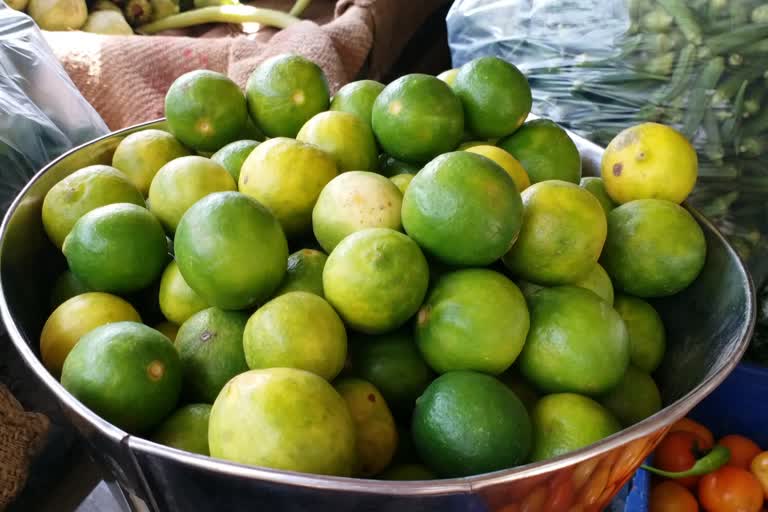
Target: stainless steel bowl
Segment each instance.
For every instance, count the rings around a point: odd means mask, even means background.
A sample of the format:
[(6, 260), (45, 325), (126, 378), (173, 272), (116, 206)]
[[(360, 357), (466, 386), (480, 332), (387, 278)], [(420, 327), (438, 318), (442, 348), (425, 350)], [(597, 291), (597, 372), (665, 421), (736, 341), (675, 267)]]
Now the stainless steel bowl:
[[(129, 497), (132, 510), (175, 511), (304, 510), (355, 511), (465, 511), (504, 510), (578, 511), (599, 510), (606, 506), (675, 421), (686, 414), (727, 376), (744, 353), (754, 324), (755, 302), (752, 280), (732, 248), (705, 218), (694, 210), (690, 210), (706, 234), (708, 253), (705, 268), (695, 283), (679, 295), (657, 302), (668, 332), (668, 352), (657, 374), (666, 407), (655, 415), (596, 444), (555, 459), (474, 477), (418, 482), (396, 482), (327, 477), (246, 466), (176, 450), (130, 435), (98, 417), (72, 396), (45, 370), (38, 357), (38, 336), (47, 315), (48, 293), (55, 277), (65, 266), (61, 255), (46, 238), (41, 224), (41, 205), (46, 192), (60, 179), (87, 165), (110, 162), (115, 147), (124, 136), (140, 129), (165, 126), (161, 120), (117, 132), (70, 151), (41, 170), (17, 197), (7, 213), (0, 229), (0, 314), (14, 344), (23, 359), (91, 449), (92, 455), (113, 479), (113, 484)], [(598, 175), (602, 149), (574, 135), (582, 155), (585, 175)]]

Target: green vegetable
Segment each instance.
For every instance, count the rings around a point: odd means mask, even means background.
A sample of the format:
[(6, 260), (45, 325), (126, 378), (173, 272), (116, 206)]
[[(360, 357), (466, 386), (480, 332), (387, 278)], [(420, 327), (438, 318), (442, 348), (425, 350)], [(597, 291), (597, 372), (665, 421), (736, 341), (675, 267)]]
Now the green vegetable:
[(762, 24), (746, 25), (730, 31), (708, 38), (704, 43), (710, 51), (712, 55), (720, 55), (731, 52), (743, 46), (746, 46), (764, 39), (768, 38), (768, 23), (760, 23)]
[(691, 468), (685, 471), (677, 472), (671, 472), (662, 470), (646, 465), (640, 466), (646, 470), (657, 475), (674, 479), (695, 476), (705, 475), (714, 471), (725, 465), (730, 459), (730, 451), (727, 447), (720, 445), (716, 445), (707, 455), (697, 460)]
[(722, 74), (725, 69), (725, 63), (723, 57), (717, 57), (708, 61), (705, 65), (697, 79), (693, 89), (690, 94), (682, 132), (688, 137), (692, 137), (701, 124), (706, 110), (708, 110), (712, 100), (712, 95), (707, 92), (714, 89)]
[(721, 138), (720, 129), (715, 115), (712, 109), (707, 109), (704, 114), (703, 122), (707, 140), (707, 144), (704, 152), (711, 161), (720, 163), (725, 155)]
[[(748, 83), (745, 79), (740, 87), (733, 105), (733, 115), (723, 124), (722, 133), (723, 138), (727, 141), (737, 141), (742, 118), (743, 107), (745, 100), (745, 95)], [(738, 151), (738, 142), (734, 142), (734, 151)]]
[(702, 40), (702, 30), (698, 23), (694, 14), (686, 4), (686, 0), (657, 0), (660, 5), (670, 14), (680, 29), (687, 40), (696, 45), (701, 44)]
[(753, 23), (768, 23), (768, 4), (763, 4), (753, 9), (751, 13), (750, 17)]
[(163, 19), (138, 27), (137, 31), (146, 34), (152, 34), (167, 30), (184, 28), (211, 23), (246, 23), (251, 22), (279, 28), (284, 28), (301, 20), (286, 13), (272, 9), (260, 8), (244, 5), (223, 5), (191, 10), (167, 17)]
[(671, 27), (674, 21), (673, 17), (664, 10), (665, 9), (657, 8), (652, 11), (644, 15), (642, 19), (641, 24), (651, 32), (665, 32)]
[(651, 102), (657, 104), (663, 104), (680, 95), (686, 88), (691, 78), (696, 56), (696, 45), (689, 44), (681, 50), (676, 66), (671, 78), (666, 86), (658, 91), (652, 98)]
[(179, 0), (150, 0), (152, 8), (152, 21), (156, 21), (178, 13), (180, 12)]

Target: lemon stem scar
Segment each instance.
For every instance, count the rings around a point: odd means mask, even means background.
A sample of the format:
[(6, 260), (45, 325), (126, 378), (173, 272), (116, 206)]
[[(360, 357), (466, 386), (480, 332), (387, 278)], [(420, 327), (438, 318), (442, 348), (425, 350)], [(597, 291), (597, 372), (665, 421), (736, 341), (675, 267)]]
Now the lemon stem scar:
[(153, 381), (158, 381), (163, 377), (165, 369), (164, 364), (160, 361), (154, 359), (147, 367), (147, 374), (149, 378)]

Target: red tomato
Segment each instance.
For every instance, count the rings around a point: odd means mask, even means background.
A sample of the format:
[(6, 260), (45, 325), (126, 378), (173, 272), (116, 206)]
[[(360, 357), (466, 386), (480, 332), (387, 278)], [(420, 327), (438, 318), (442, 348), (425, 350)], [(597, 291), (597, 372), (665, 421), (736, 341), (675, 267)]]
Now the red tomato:
[(682, 418), (682, 419), (673, 424), (669, 432), (682, 431), (687, 431), (697, 436), (699, 443), (698, 448), (703, 451), (707, 451), (712, 449), (714, 445), (714, 437), (710, 430), (703, 425), (689, 418)]
[(649, 512), (699, 512), (699, 507), (695, 497), (689, 490), (672, 480), (666, 480), (653, 487), (650, 497)]
[(758, 445), (751, 440), (743, 436), (737, 435), (727, 435), (718, 441), (718, 444), (725, 446), (730, 450), (731, 454), (729, 461), (727, 465), (749, 470), (752, 460), (762, 451)]
[[(691, 468), (701, 454), (698, 450), (698, 437), (689, 431), (677, 431), (667, 434), (657, 447), (654, 453), (654, 466), (665, 471), (678, 472), (687, 470)], [(674, 479), (677, 483), (686, 487), (692, 488), (697, 484), (700, 477), (686, 477), (684, 478)]]
[(743, 469), (731, 466), (723, 466), (718, 470), (703, 477), (700, 482), (698, 492), (700, 502), (707, 512), (760, 512), (763, 504), (763, 492), (759, 482), (750, 472)]

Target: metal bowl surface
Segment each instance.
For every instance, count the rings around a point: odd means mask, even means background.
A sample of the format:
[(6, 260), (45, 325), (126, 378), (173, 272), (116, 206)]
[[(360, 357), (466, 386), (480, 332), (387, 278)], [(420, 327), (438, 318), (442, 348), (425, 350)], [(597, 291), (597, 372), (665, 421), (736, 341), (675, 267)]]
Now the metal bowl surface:
[[(598, 443), (557, 458), (512, 469), (464, 478), (414, 482), (402, 482), (326, 477), (247, 466), (172, 449), (129, 434), (101, 419), (68, 393), (44, 367), (38, 358), (38, 338), (48, 312), (48, 290), (66, 262), (46, 237), (41, 223), (41, 206), (46, 193), (56, 182), (88, 164), (109, 164), (116, 145), (128, 134), (146, 128), (165, 128), (162, 120), (121, 130), (70, 151), (41, 170), (19, 194), (7, 212), (0, 228), (0, 315), (19, 354), (72, 425), (87, 440), (93, 458), (103, 466), (116, 487), (127, 496), (130, 510), (175, 511), (231, 511), (256, 509), (290, 511), (482, 511), (602, 511), (673, 424), (712, 391), (732, 371), (746, 349), (755, 322), (755, 296), (750, 276), (732, 248), (705, 217), (689, 209), (705, 232), (708, 254), (703, 272), (690, 287), (674, 297), (655, 301), (667, 328), (668, 352), (657, 374), (666, 407), (657, 414)], [(598, 175), (602, 149), (572, 134), (581, 153), (585, 175)]]

